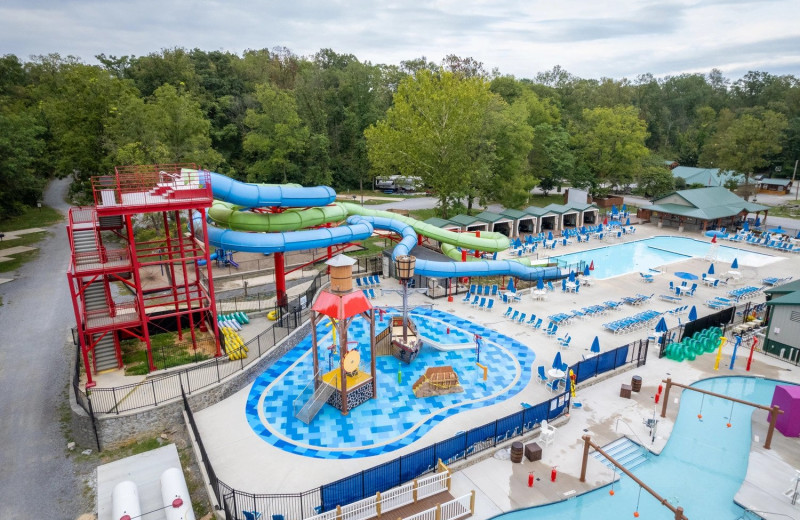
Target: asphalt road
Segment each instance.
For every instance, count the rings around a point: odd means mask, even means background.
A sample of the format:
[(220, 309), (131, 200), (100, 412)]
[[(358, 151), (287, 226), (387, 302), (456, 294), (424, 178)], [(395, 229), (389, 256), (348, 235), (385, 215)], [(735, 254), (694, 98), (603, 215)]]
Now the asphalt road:
[[(49, 228), (53, 236), (39, 243), (40, 253), (35, 260), (24, 265), (16, 272), (16, 280), (0, 285), (2, 304), (0, 308), (0, 519), (7, 520), (38, 518), (73, 519), (85, 511), (82, 502), (83, 484), (72, 461), (65, 456), (66, 441), (60, 430), (59, 406), (66, 398), (65, 390), (69, 379), (69, 356), (65, 345), (69, 327), (75, 322), (65, 272), (70, 259), (64, 221)], [(59, 180), (51, 183), (44, 195), (44, 203), (65, 213), (69, 206), (64, 202), (69, 180)]]

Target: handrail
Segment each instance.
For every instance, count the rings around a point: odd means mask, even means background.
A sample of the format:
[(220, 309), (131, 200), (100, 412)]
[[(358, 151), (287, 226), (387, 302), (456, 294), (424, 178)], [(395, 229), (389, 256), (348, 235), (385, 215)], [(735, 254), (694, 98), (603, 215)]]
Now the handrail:
[[(620, 418), (618, 418), (615, 425), (615, 432), (618, 428), (618, 424), (621, 422), (626, 425), (636, 438), (639, 442), (640, 445), (644, 447), (645, 443), (641, 441), (641, 440), (630, 425), (626, 422)], [(648, 452), (645, 456), (647, 458), (649, 454), (649, 449)], [(651, 444), (652, 446), (652, 441)]]
[[(313, 376), (310, 382), (306, 385), (303, 388), (296, 398), (293, 401), (293, 414), (296, 416), (299, 410), (301, 410), (307, 401), (307, 399), (302, 399), (308, 389), (318, 381), (320, 372), (319, 369)], [(301, 401), (299, 407), (298, 406), (298, 401)], [(314, 392), (312, 390), (311, 395), (313, 396)]]

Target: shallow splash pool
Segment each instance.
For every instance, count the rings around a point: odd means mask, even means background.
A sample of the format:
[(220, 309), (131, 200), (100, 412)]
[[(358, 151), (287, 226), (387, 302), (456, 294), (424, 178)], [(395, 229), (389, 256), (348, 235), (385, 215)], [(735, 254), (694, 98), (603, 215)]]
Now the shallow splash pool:
[(594, 263), (593, 277), (603, 279), (641, 271), (645, 272), (649, 269), (692, 258), (704, 258), (713, 246), (717, 246), (714, 261), (729, 265), (736, 258), (741, 265), (760, 266), (778, 260), (775, 256), (759, 253), (685, 237), (669, 236), (656, 236), (650, 238), (606, 246), (551, 258), (561, 263), (574, 264), (584, 261), (587, 265)]
[[(746, 473), (751, 437), (751, 416), (753, 408), (740, 404), (734, 405), (723, 399), (706, 396), (702, 403), (702, 422), (696, 418), (701, 406), (702, 394), (684, 390), (677, 420), (666, 446), (660, 455), (651, 455), (648, 461), (632, 470), (635, 475), (676, 506), (683, 506), (686, 517), (694, 519), (734, 520), (742, 517), (745, 510), (734, 503), (733, 498), (741, 485)], [(609, 495), (607, 486), (558, 503), (516, 511), (495, 517), (496, 520), (562, 520), (566, 518), (577, 520), (614, 520), (633, 517), (640, 487), (625, 475), (614, 486), (615, 496)], [(692, 386), (766, 405), (770, 404), (775, 385), (784, 383), (756, 378), (740, 377), (724, 377), (699, 381)], [(639, 505), (640, 518), (651, 520), (673, 520), (674, 514), (643, 490)], [(613, 474), (611, 469), (607, 469), (609, 483)], [(726, 422), (731, 422), (731, 428), (726, 427)]]
[[(525, 345), (509, 337), (453, 315), (436, 310), (419, 308), (410, 313), (419, 328), (436, 330), (430, 338), (454, 344), (472, 342), (475, 334), (482, 336), (481, 363), (490, 367), (489, 381), (482, 381), (483, 371), (476, 366), (476, 353), (474, 347), (441, 351), (426, 345), (416, 359), (408, 366), (390, 355), (376, 358), (378, 397), (356, 407), (346, 416), (327, 404), (308, 426), (294, 416), (293, 401), (312, 380), (311, 337), (307, 337), (257, 378), (248, 396), (245, 413), (251, 429), (264, 440), (286, 451), (319, 458), (351, 458), (371, 456), (396, 450), (417, 440), (445, 418), (464, 411), (491, 405), (511, 398), (523, 390), (530, 381), (535, 354)], [(414, 398), (411, 387), (429, 366), (452, 365), (459, 377), (465, 392), (425, 398)], [(361, 369), (369, 366), (369, 326), (365, 319), (356, 318), (348, 330), (348, 339), (356, 341), (362, 354)], [(331, 357), (327, 347), (331, 342), (330, 328), (324, 319), (318, 326), (320, 371), (326, 372), (338, 364), (338, 357)], [(395, 313), (389, 312), (376, 325), (376, 334), (385, 329)], [(447, 338), (446, 327), (450, 327), (452, 339)]]

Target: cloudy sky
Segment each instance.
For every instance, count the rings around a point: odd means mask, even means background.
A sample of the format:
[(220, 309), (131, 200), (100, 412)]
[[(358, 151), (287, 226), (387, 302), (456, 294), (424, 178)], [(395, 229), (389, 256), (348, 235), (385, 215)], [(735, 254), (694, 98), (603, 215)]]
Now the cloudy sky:
[(422, 56), (438, 63), (448, 53), (483, 61), (485, 68), (524, 78), (559, 65), (575, 75), (588, 78), (635, 76), (646, 71), (658, 76), (721, 69), (727, 77), (736, 79), (751, 69), (800, 76), (800, 0), (615, 0), (429, 0), (285, 0), (281, 1), (251, 0), (207, 1), (173, 0), (1, 0), (0, 5), (0, 53), (27, 59), (32, 55), (52, 53), (71, 54), (93, 64), (95, 55), (143, 55), (173, 46), (240, 52), (244, 50), (286, 46), (298, 55), (309, 55), (326, 46), (340, 53), (350, 53), (365, 62), (394, 64)]

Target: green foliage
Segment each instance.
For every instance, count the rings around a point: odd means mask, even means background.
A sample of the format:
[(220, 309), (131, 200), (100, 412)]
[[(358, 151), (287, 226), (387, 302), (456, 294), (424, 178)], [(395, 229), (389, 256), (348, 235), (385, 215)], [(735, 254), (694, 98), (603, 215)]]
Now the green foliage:
[(654, 156), (647, 160), (638, 174), (636, 192), (641, 195), (656, 198), (669, 194), (675, 190), (676, 180), (672, 172), (664, 163), (663, 159)]
[(34, 110), (29, 108), (0, 107), (0, 221), (24, 212), (26, 206), (34, 206), (41, 198), (45, 180), (42, 176), (37, 175), (37, 169), (44, 167), (41, 158), (45, 150), (45, 143), (43, 139), (45, 128)]

